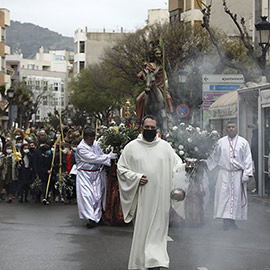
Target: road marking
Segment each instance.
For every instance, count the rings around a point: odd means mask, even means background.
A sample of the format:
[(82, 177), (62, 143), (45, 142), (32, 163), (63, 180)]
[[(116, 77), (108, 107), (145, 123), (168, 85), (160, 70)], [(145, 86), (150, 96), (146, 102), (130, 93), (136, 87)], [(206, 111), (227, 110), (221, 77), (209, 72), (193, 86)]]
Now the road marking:
[(197, 270), (208, 270), (208, 268), (204, 267), (198, 267)]

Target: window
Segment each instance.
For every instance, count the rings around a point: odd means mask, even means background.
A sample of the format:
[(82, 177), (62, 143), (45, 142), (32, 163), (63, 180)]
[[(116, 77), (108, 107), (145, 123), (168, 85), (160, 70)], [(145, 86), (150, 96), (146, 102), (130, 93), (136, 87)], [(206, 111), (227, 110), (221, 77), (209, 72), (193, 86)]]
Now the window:
[(34, 70), (35, 69), (35, 65), (33, 64), (28, 64), (27, 67), (27, 69)]
[(37, 110), (36, 115), (35, 113), (35, 118), (36, 122), (38, 120), (40, 120), (40, 110)]
[(64, 57), (65, 56), (59, 55), (55, 55), (55, 61), (61, 61), (65, 60)]
[(1, 71), (5, 71), (5, 58), (3, 57), (1, 57)]
[(191, 0), (186, 0), (186, 10), (191, 10)]
[(178, 10), (175, 10), (171, 12), (170, 13), (170, 21), (171, 23), (177, 21), (179, 22), (181, 17), (181, 9), (176, 9)]
[(61, 105), (63, 108), (64, 104), (64, 97), (62, 95), (61, 100)]
[(61, 82), (61, 92), (64, 92), (64, 84), (65, 83)]
[(58, 98), (56, 96), (54, 99), (54, 106), (58, 106)]
[(43, 96), (43, 105), (48, 105), (48, 100), (47, 96)]
[(85, 53), (85, 41), (80, 41), (79, 44), (80, 48), (79, 46), (79, 53)]
[(43, 90), (46, 91), (48, 88), (48, 81), (44, 81), (46, 80), (42, 81)]
[(42, 70), (45, 71), (50, 71), (50, 66), (42, 66)]
[(36, 90), (40, 90), (40, 82), (41, 81), (37, 80), (35, 82), (35, 88)]
[(79, 64), (79, 71), (83, 70), (85, 66), (84, 67), (85, 62), (84, 61), (80, 61)]
[(6, 32), (5, 28), (1, 28), (1, 41), (4, 42), (5, 42), (6, 38)]
[(54, 82), (54, 91), (58, 91), (58, 82)]
[(51, 96), (50, 101), (50, 106), (54, 106), (54, 100)]

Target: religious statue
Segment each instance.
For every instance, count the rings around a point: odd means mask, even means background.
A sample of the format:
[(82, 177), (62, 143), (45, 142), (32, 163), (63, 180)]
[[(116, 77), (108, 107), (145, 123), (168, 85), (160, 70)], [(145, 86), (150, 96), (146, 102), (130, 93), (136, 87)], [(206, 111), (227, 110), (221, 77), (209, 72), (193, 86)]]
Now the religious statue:
[[(164, 77), (163, 71), (162, 60), (162, 50), (158, 47), (152, 50), (152, 54), (150, 58), (150, 62), (144, 62), (144, 68), (137, 76), (145, 81), (146, 86), (145, 91), (138, 96), (136, 100), (136, 111), (137, 117), (136, 122), (140, 125), (143, 117), (150, 114), (155, 116), (157, 119), (157, 123), (162, 132), (167, 130), (168, 117), (167, 113), (171, 114), (173, 112), (172, 99), (170, 94), (168, 91), (168, 82), (166, 72)], [(164, 87), (165, 85), (166, 97), (166, 106), (164, 100)], [(165, 76), (165, 82), (163, 81)]]

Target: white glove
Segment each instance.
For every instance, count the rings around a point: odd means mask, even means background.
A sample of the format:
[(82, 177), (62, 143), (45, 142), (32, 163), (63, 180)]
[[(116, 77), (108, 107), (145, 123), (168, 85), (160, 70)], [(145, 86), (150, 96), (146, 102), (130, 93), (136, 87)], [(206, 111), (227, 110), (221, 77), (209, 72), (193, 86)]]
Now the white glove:
[(117, 158), (117, 154), (112, 152), (111, 151), (108, 155), (109, 158), (112, 159), (116, 159)]

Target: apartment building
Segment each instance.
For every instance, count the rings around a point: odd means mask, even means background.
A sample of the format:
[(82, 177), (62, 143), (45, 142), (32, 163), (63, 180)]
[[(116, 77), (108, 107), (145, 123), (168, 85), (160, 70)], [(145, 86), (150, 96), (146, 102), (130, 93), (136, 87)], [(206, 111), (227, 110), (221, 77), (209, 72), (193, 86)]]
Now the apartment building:
[[(198, 2), (201, 3), (201, 0), (169, 0), (169, 5), (170, 21), (172, 22), (176, 20), (183, 21), (192, 25), (200, 25), (202, 22), (202, 14), (199, 8)], [(212, 3), (211, 12), (210, 25), (215, 28), (219, 29), (224, 32), (229, 36), (233, 36), (239, 33), (235, 25), (229, 15), (225, 13), (222, 1), (217, 1), (205, 0), (204, 3), (208, 4)], [(227, 0), (227, 5), (232, 12), (238, 15), (238, 18), (244, 17), (246, 22), (247, 30), (252, 38), (255, 30), (254, 24), (255, 20), (254, 14), (255, 6), (255, 0)]]
[(34, 94), (33, 100), (42, 94), (42, 99), (41, 104), (36, 114), (33, 118), (33, 122), (42, 122), (46, 121), (49, 112), (54, 114), (54, 109), (61, 110), (65, 109), (68, 104), (68, 84), (69, 80), (72, 75), (73, 65), (73, 52), (69, 52), (64, 50), (50, 51), (46, 54), (42, 46), (34, 59), (27, 59), (23, 58), (23, 55), (7, 55), (7, 63), (13, 74), (12, 79), (17, 79), (24, 80), (31, 88)]
[(9, 10), (1, 8), (0, 9), (0, 27), (1, 31), (0, 40), (0, 55), (1, 59), (0, 72), (0, 85), (6, 85), (6, 89), (8, 89), (10, 86), (10, 76), (7, 74), (6, 65), (5, 59), (7, 54), (10, 54), (10, 49), (6, 44), (6, 27), (10, 26), (10, 14)]
[(168, 9), (149, 9), (148, 11), (148, 15), (147, 24), (150, 25), (157, 23), (161, 23), (161, 24), (169, 22), (169, 13)]
[(74, 42), (74, 74), (78, 74), (82, 69), (92, 64), (100, 62), (104, 53), (107, 48), (112, 48), (117, 41), (123, 38), (124, 34), (123, 29), (119, 32), (106, 32), (105, 29), (101, 32), (88, 32), (86, 27), (85, 30), (79, 29), (75, 31)]

